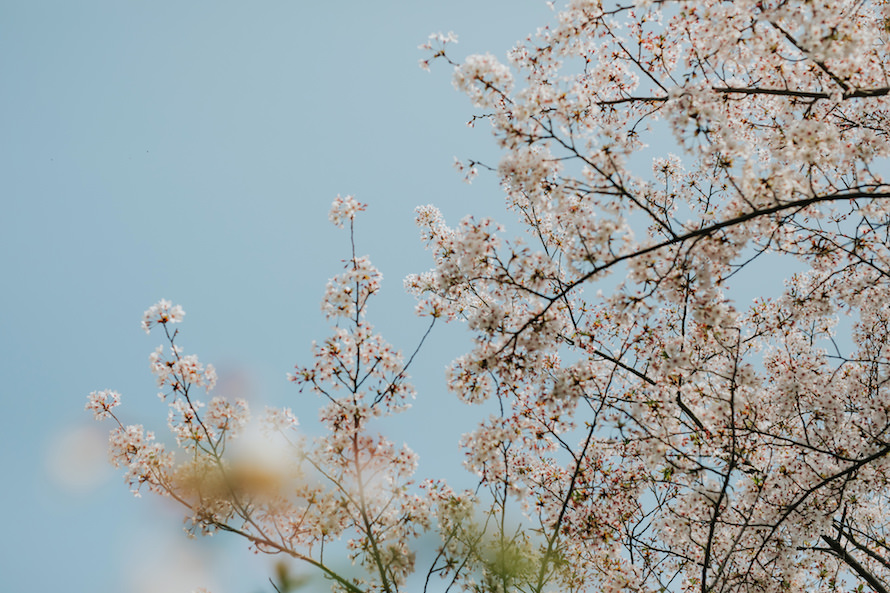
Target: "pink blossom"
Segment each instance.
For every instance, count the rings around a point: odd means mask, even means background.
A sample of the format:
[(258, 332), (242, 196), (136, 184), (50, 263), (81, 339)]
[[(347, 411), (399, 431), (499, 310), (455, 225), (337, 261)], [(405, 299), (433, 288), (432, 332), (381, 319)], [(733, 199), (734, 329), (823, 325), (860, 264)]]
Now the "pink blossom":
[(104, 390), (100, 391), (95, 391), (90, 393), (85, 409), (93, 412), (95, 420), (102, 420), (112, 416), (111, 410), (120, 404), (120, 394), (112, 390)]
[(349, 195), (342, 197), (338, 195), (332, 204), (329, 216), (330, 221), (337, 226), (341, 228), (348, 222), (351, 224), (354, 219), (357, 212), (365, 210), (367, 205), (356, 201), (353, 196)]
[(143, 314), (142, 327), (146, 333), (150, 333), (151, 327), (158, 324), (165, 325), (168, 323), (178, 323), (182, 321), (185, 313), (180, 305), (173, 306), (171, 302), (163, 299), (153, 305)]

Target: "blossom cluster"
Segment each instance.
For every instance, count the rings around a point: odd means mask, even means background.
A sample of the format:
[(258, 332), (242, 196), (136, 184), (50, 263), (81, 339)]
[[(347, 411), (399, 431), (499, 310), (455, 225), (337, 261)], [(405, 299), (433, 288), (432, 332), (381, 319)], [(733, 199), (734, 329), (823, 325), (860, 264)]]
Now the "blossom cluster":
[(370, 296), (379, 290), (382, 279), (382, 275), (371, 263), (367, 256), (360, 256), (352, 259), (347, 263), (347, 271), (331, 279), (326, 286), (325, 297), (322, 302), (322, 309), (328, 319), (339, 317), (354, 318), (359, 312), (364, 310), (364, 305)]
[(344, 196), (346, 197), (337, 196), (332, 205), (329, 215), (329, 219), (332, 223), (341, 228), (347, 223), (351, 224), (354, 219), (357, 212), (365, 210), (367, 205), (359, 202), (351, 195)]
[(164, 346), (159, 346), (149, 355), (150, 367), (159, 388), (170, 388), (174, 391), (183, 391), (192, 385), (203, 388), (209, 392), (216, 385), (217, 375), (214, 366), (210, 364), (206, 365), (201, 364), (196, 355), (183, 355), (181, 347), (171, 344), (169, 348), (170, 354), (169, 358), (164, 358)]
[(168, 300), (162, 299), (145, 311), (141, 325), (144, 331), (148, 334), (153, 326), (159, 325), (163, 325), (181, 322), (185, 313), (180, 305), (174, 305)]
[(100, 391), (95, 391), (90, 393), (85, 409), (93, 412), (95, 420), (103, 420), (112, 416), (111, 410), (120, 404), (120, 394), (112, 390), (104, 390)]

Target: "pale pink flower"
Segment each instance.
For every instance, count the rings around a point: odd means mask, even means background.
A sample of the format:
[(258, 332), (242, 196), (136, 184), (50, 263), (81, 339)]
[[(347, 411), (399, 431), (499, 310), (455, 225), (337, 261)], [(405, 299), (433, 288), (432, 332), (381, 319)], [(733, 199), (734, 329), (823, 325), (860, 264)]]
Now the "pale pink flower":
[(95, 420), (102, 420), (112, 416), (111, 410), (120, 404), (120, 395), (117, 391), (109, 390), (91, 392), (88, 397), (88, 403), (86, 404), (85, 409), (93, 412)]
[(130, 486), (132, 492), (138, 496), (142, 486), (146, 484), (150, 491), (166, 495), (170, 477), (169, 473), (173, 466), (173, 454), (165, 450), (163, 445), (154, 441), (154, 434), (150, 431), (145, 431), (141, 425), (130, 425), (112, 430), (109, 436), (109, 457), (114, 467), (123, 467), (127, 469), (125, 479)]
[(354, 219), (357, 212), (365, 210), (368, 205), (358, 202), (351, 194), (344, 197), (338, 195), (333, 202), (329, 214), (329, 220), (338, 227), (342, 228), (347, 223), (351, 224)]
[(239, 399), (233, 404), (221, 397), (214, 397), (207, 405), (207, 409), (203, 421), (209, 426), (220, 432), (225, 431), (229, 437), (237, 436), (244, 428), (247, 424), (250, 418), (249, 407), (245, 400)]
[(371, 263), (367, 256), (359, 256), (347, 262), (345, 272), (329, 280), (322, 303), (322, 309), (328, 319), (339, 317), (353, 318), (358, 311), (364, 311), (365, 304), (370, 296), (379, 291), (382, 280), (382, 274)]
[(178, 323), (182, 321), (185, 313), (180, 305), (173, 306), (171, 302), (163, 299), (144, 312), (141, 325), (146, 333), (150, 333), (151, 327), (158, 324), (165, 325), (168, 323)]

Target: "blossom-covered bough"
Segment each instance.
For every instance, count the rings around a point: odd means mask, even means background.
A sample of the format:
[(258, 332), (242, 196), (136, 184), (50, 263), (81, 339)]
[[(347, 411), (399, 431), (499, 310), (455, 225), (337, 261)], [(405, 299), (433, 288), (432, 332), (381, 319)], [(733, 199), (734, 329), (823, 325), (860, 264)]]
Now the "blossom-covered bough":
[[(169, 346), (169, 356), (161, 345), (150, 357), (151, 368), (169, 406), (168, 424), (179, 448), (175, 456), (140, 425), (124, 426), (113, 411), (120, 403), (120, 394), (109, 390), (90, 393), (87, 406), (99, 421), (111, 417), (118, 426), (110, 435), (110, 459), (115, 466), (127, 468), (126, 479), (137, 496), (143, 488), (175, 499), (189, 509), (187, 531), (207, 534), (222, 530), (244, 536), (256, 551), (290, 556), (313, 565), (344, 591), (397, 590), (412, 570), (414, 554), (407, 545), (430, 525), (430, 499), (408, 490), (416, 464), (414, 452), (373, 433), (367, 426), (372, 419), (403, 412), (414, 392), (405, 375), (409, 364), (364, 320), (368, 299), (380, 289), (381, 275), (365, 256), (357, 256), (354, 248), (343, 273), (329, 281), (322, 310), (337, 326), (332, 337), (314, 347), (314, 364), (296, 369), (289, 379), (328, 398), (320, 417), (329, 434), (310, 445), (296, 431), (299, 422), (289, 409), (267, 409), (262, 423), (267, 435), (284, 436), (292, 462), (267, 464), (267, 460), (234, 456), (225, 451), (249, 421), (248, 403), (215, 397), (205, 406), (197, 392), (211, 392), (217, 380), (213, 365), (202, 365), (194, 355), (186, 355), (176, 341), (180, 331), (169, 327), (183, 320), (184, 310), (164, 299), (145, 312), (142, 325), (147, 332), (161, 326)], [(338, 573), (325, 558), (324, 545), (346, 536), (351, 558), (370, 570), (374, 584)], [(366, 207), (350, 196), (335, 199), (329, 218), (335, 225), (353, 227), (354, 216)], [(428, 489), (439, 491), (445, 487), (430, 482)], [(343, 564), (335, 557), (333, 567)]]
[[(182, 469), (139, 428), (120, 426), (112, 436), (113, 460), (129, 468), (129, 482), (176, 495), (195, 512), (195, 524), (243, 533), (260, 550), (285, 552), (319, 566), (343, 591), (402, 590), (413, 567), (416, 534), (437, 529), (442, 542), (423, 587), (475, 591), (795, 591), (890, 590), (890, 392), (890, 187), (884, 180), (890, 130), (890, 3), (878, 1), (733, 0), (608, 2), (571, 0), (551, 24), (511, 49), (506, 65), (490, 55), (451, 58), (452, 34), (430, 37), (424, 67), (443, 61), (454, 66), (454, 83), (480, 111), (473, 121), (489, 121), (504, 156), (495, 168), (523, 233), (509, 237), (495, 221), (469, 218), (450, 228), (435, 207), (418, 208), (418, 223), (436, 261), (432, 271), (407, 278), (406, 285), (420, 298), (420, 315), (466, 322), (476, 346), (450, 366), (448, 388), (469, 405), (495, 401), (494, 411), (463, 439), (467, 467), (481, 480), (476, 494), (457, 494), (439, 481), (412, 490), (413, 455), (368, 432), (368, 419), (400, 411), (408, 394), (403, 362), (363, 320), (364, 305), (380, 279), (366, 258), (355, 257), (327, 289), (324, 311), (344, 325), (316, 351), (316, 363), (291, 377), (330, 399), (322, 414), (330, 435), (320, 449), (299, 445), (297, 459), (313, 479), (297, 478), (265, 499), (228, 475), (221, 447), (243, 418), (240, 404), (211, 403), (204, 417), (188, 390), (212, 382), (212, 372), (174, 348), (169, 359), (157, 352), (152, 365), (176, 402), (170, 419), (181, 447), (195, 454), (191, 469)], [(367, 580), (339, 576), (326, 565), (318, 549), (342, 534), (367, 572)], [(109, 415), (118, 395), (103, 391), (90, 398), (97, 416)], [(182, 315), (162, 302), (146, 321), (167, 326)], [(333, 221), (350, 222), (359, 205), (335, 202)], [(182, 479), (203, 472), (225, 474), (221, 480)], [(472, 160), (462, 167), (470, 177), (486, 165)], [(799, 271), (774, 285), (789, 261)]]

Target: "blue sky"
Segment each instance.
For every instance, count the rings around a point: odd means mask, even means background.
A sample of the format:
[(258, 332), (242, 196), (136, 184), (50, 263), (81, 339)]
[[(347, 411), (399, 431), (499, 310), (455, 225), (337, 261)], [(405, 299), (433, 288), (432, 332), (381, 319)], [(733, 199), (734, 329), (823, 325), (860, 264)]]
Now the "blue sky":
[[(217, 593), (261, 591), (270, 560), (252, 557), (233, 537), (193, 543), (180, 534), (181, 513), (149, 498), (133, 499), (117, 473), (93, 463), (107, 427), (94, 426), (83, 406), (88, 392), (109, 387), (124, 394), (123, 419), (164, 430), (166, 413), (147, 368), (148, 353), (161, 342), (138, 328), (142, 311), (162, 297), (187, 309), (181, 344), (218, 368), (228, 389), (246, 394), (256, 409), (266, 404), (290, 405), (310, 427), (317, 401), (285, 382), (285, 375), (327, 331), (318, 307), (325, 283), (348, 254), (347, 236), (327, 223), (328, 205), (337, 194), (353, 193), (371, 206), (357, 228), (358, 251), (368, 253), (384, 274), (384, 289), (370, 316), (392, 343), (409, 351), (425, 329), (400, 285), (404, 276), (431, 266), (412, 221), (415, 205), (436, 203), (453, 223), (467, 213), (499, 214), (503, 203), (495, 178), (482, 176), (469, 187), (452, 168), (453, 156), (498, 159), (487, 129), (464, 126), (472, 112), (468, 101), (451, 88), (449, 69), (440, 64), (429, 74), (416, 67), (422, 53), (415, 48), (432, 32), (454, 30), (460, 37), (457, 56), (488, 51), (502, 57), (513, 43), (553, 17), (541, 0), (497, 0), (300, 2), (11, 0), (0, 6), (0, 193), (2, 197), (0, 367), (4, 380), (0, 421), (3, 523), (0, 558), (3, 588), (12, 591), (186, 591), (203, 584)], [(467, 338), (453, 328), (438, 328), (416, 366), (420, 394), (412, 420), (392, 430), (420, 453), (422, 476), (459, 475), (456, 437), (469, 428), (458, 404), (443, 390), (443, 370)]]

